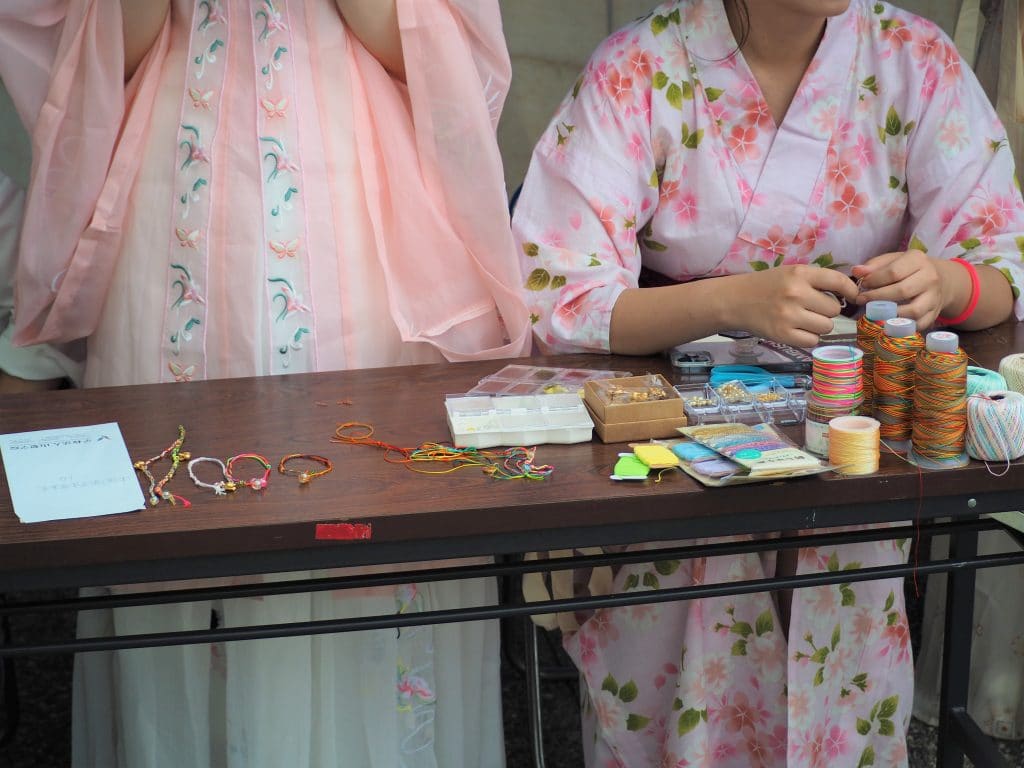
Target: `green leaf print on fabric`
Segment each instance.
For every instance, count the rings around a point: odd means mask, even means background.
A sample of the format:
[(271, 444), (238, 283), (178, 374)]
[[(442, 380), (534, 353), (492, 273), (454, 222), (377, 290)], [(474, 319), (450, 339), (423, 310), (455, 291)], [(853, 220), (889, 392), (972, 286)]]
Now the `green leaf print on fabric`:
[(758, 637), (761, 637), (774, 631), (774, 624), (771, 613), (770, 611), (766, 610), (758, 616), (755, 622), (755, 632)]
[(875, 755), (873, 748), (869, 745), (864, 750), (857, 765), (857, 768), (864, 768), (874, 765)]
[(668, 17), (660, 15), (655, 15), (651, 21), (651, 29), (654, 35), (657, 35), (664, 31), (668, 26)]
[(598, 259), (597, 260), (596, 254), (590, 254), (590, 260), (588, 263), (587, 267), (596, 267), (601, 266), (602, 262)]
[(724, 89), (721, 89), (710, 87), (705, 88), (705, 94), (709, 102), (714, 102), (724, 93)]
[(861, 87), (875, 95), (879, 94), (875, 75), (871, 75), (861, 82)]
[(675, 109), (682, 110), (683, 92), (679, 85), (672, 83), (665, 92), (667, 103)]
[(750, 262), (750, 266), (756, 271), (762, 271), (770, 269), (770, 265), (762, 261), (756, 260)]
[(960, 247), (964, 248), (965, 252), (971, 250), (981, 245), (981, 241), (977, 238), (969, 238), (964, 240), (959, 243)]
[(914, 250), (915, 249), (927, 254), (928, 250), (927, 246), (920, 240), (916, 234), (912, 236), (912, 237), (908, 246), (909, 249)]
[(550, 273), (546, 269), (538, 268), (532, 271), (527, 280), (526, 287), (532, 291), (541, 291), (548, 287), (551, 281)]
[(653, 564), (656, 571), (663, 576), (671, 575), (677, 571), (680, 565), (680, 560), (663, 560), (661, 561), (655, 561)]
[(525, 255), (529, 257), (536, 257), (539, 253), (539, 247), (537, 243), (529, 242), (525, 242), (522, 247)]
[(632, 680), (630, 680), (621, 687), (618, 692), (618, 696), (620, 700), (626, 703), (634, 701), (637, 697), (639, 692), (636, 683)]
[(660, 90), (664, 89), (669, 84), (669, 78), (665, 73), (659, 70), (660, 71), (655, 72), (652, 79), (652, 84), (655, 89)]
[(619, 693), (619, 686), (612, 675), (608, 674), (601, 684), (601, 689), (610, 693), (615, 696)]
[(628, 731), (637, 731), (642, 730), (647, 726), (651, 719), (651, 718), (632, 713), (627, 716), (626, 726)]
[(683, 711), (678, 720), (677, 727), (677, 734), (681, 737), (690, 732), (700, 724), (703, 718), (700, 711), (692, 708)]
[(566, 276), (562, 275), (557, 275), (552, 277), (550, 286), (552, 290), (557, 289), (565, 286), (567, 280)]

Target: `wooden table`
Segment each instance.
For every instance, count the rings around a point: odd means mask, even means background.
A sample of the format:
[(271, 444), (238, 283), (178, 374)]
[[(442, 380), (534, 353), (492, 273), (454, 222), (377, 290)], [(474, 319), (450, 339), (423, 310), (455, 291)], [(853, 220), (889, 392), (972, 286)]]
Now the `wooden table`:
[[(544, 481), (495, 481), (470, 468), (439, 477), (423, 476), (384, 461), (380, 450), (329, 442), (338, 422), (356, 421), (374, 424), (378, 440), (406, 446), (447, 439), (443, 395), (464, 392), (507, 361), (483, 362), (16, 395), (0, 399), (0, 429), (3, 433), (117, 421), (133, 459), (155, 455), (174, 439), (179, 422), (187, 428), (186, 448), (195, 456), (224, 456), (257, 451), (275, 462), (287, 453), (320, 453), (335, 461), (334, 472), (305, 486), (275, 472), (265, 493), (243, 490), (222, 499), (192, 486), (183, 468), (169, 488), (193, 500), (191, 509), (163, 504), (138, 513), (26, 525), (15, 518), (5, 477), (0, 477), (0, 593), (465, 557), (480, 555), (514, 555), (541, 550), (918, 520), (922, 530), (952, 535), (952, 555), (946, 561), (918, 563), (918, 573), (950, 571), (941, 765), (957, 765), (962, 753), (950, 734), (983, 760), (987, 742), (965, 715), (968, 662), (971, 618), (975, 569), (1024, 561), (1021, 554), (977, 556), (977, 531), (996, 524), (979, 520), (980, 514), (1019, 508), (1024, 482), (1020, 461), (998, 478), (977, 462), (958, 470), (922, 473), (895, 457), (886, 456), (877, 475), (849, 478), (825, 475), (784, 482), (707, 490), (678, 472), (659, 483), (615, 483), (607, 480), (621, 444), (541, 445), (537, 459), (556, 468)], [(537, 604), (279, 626), (0, 648), (2, 655), (276, 636), (540, 613), (590, 605), (615, 605), (907, 574), (911, 566), (682, 589)], [(994, 368), (1003, 355), (1024, 349), (1024, 327), (1007, 324), (964, 338), (976, 362)], [(575, 355), (533, 359), (529, 363), (672, 374), (666, 359)], [(342, 541), (317, 538), (318, 524), (344, 522), (368, 523), (373, 533), (369, 540)], [(437, 573), (441, 578), (515, 574), (545, 566), (502, 563), (486, 566), (463, 566)], [(20, 601), (0, 606), (0, 615), (100, 604)], [(409, 581), (408, 571), (392, 577), (344, 579), (342, 585)], [(869, 531), (861, 537), (888, 538), (908, 534), (906, 528)], [(265, 585), (264, 592), (295, 586)], [(743, 549), (733, 543), (717, 553)], [(299, 589), (323, 587), (300, 582)]]

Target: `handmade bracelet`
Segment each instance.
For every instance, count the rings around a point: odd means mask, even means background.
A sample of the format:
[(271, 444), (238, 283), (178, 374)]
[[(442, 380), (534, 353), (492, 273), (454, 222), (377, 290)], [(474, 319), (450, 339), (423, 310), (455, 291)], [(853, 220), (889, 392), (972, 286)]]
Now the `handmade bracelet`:
[[(333, 470), (333, 465), (330, 460), (322, 456), (307, 454), (289, 454), (281, 459), (278, 468), (279, 472), (283, 474), (297, 476), (300, 484), (307, 484), (315, 478), (327, 474)], [(301, 459), (322, 464), (324, 468), (316, 471), (288, 469), (286, 463), (296, 459)]]
[(959, 258), (954, 258), (949, 261), (960, 263), (968, 272), (971, 283), (971, 294), (967, 305), (963, 312), (954, 318), (947, 318), (940, 316), (937, 319), (937, 324), (945, 326), (957, 325), (967, 320), (975, 312), (980, 296), (980, 283), (975, 266), (966, 260)]
[[(209, 457), (197, 457), (191, 459), (188, 463), (187, 467), (188, 473), (193, 482), (197, 487), (210, 489), (214, 491), (216, 495), (225, 495), (229, 492), (235, 491), (238, 486), (229, 476), (224, 463), (220, 459)], [(221, 473), (223, 479), (212, 483), (208, 483), (201, 480), (196, 476), (194, 469), (195, 465), (205, 462), (213, 463), (219, 466)]]
[[(156, 506), (162, 498), (174, 505), (178, 499), (187, 507), (191, 505), (187, 500), (164, 490), (165, 485), (173, 478), (181, 461), (190, 459), (190, 453), (181, 450), (185, 437), (185, 428), (180, 424), (178, 428), (179, 436), (175, 441), (156, 456), (149, 459), (135, 462), (133, 466), (136, 470), (141, 472), (149, 481), (148, 491), (150, 506)], [(167, 457), (169, 454), (172, 461), (171, 467), (160, 481), (156, 481), (150, 470), (150, 465)]]
[[(255, 490), (261, 490), (266, 488), (269, 484), (269, 480), (272, 466), (268, 459), (258, 454), (250, 453), (244, 453), (232, 457), (227, 460), (226, 465), (225, 475), (228, 480), (238, 485), (243, 485)], [(245, 481), (237, 479), (234, 475), (234, 463), (245, 459), (255, 461), (263, 467), (264, 471), (262, 477), (253, 477)]]

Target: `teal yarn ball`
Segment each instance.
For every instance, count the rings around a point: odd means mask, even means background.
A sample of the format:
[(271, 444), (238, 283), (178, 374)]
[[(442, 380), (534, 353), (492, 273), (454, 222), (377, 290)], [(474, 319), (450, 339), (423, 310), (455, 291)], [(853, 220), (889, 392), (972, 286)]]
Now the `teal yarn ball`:
[(1003, 375), (995, 371), (976, 366), (968, 366), (967, 373), (966, 396), (1004, 390), (1008, 389), (1006, 380)]

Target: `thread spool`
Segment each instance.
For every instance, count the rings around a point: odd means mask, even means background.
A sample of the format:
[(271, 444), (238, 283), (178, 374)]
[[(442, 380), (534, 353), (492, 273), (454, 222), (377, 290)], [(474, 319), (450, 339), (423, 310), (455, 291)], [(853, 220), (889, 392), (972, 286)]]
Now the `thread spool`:
[(1007, 386), (1006, 388), (1015, 392), (1024, 393), (1024, 354), (1012, 354), (1003, 358), (1000, 363), (998, 371), (1005, 379)]
[(971, 457), (985, 461), (1012, 461), (1024, 455), (1024, 394), (1009, 390), (971, 396), (968, 400), (968, 426), (966, 438), (966, 450)]
[(807, 410), (805, 420), (805, 447), (810, 452), (826, 458), (829, 454), (829, 422), (835, 418), (858, 413), (863, 401), (863, 380), (862, 371), (863, 351), (853, 346), (830, 345), (816, 348), (812, 353), (812, 388), (807, 397)]
[(915, 366), (911, 447), (907, 458), (919, 466), (934, 469), (941, 469), (964, 466), (970, 462), (965, 449), (965, 437), (967, 426), (966, 384), (967, 380), (967, 356), (960, 347), (957, 334), (945, 331), (935, 331), (927, 335), (924, 350), (917, 355)]
[(833, 419), (829, 424), (829, 460), (837, 473), (847, 475), (858, 475), (871, 474), (878, 471), (880, 455), (880, 424), (876, 419), (864, 416), (846, 416)]
[(976, 366), (967, 366), (967, 377), (966, 392), (967, 396), (1005, 390), (1009, 388), (1004, 377), (996, 371)]
[(885, 321), (884, 333), (876, 342), (874, 377), (875, 403), (874, 415), (880, 423), (880, 438), (889, 449), (897, 453), (906, 453), (910, 447), (916, 355), (924, 348), (924, 341), (917, 332), (915, 320), (897, 317)]
[(857, 321), (857, 344), (864, 354), (863, 359), (863, 402), (860, 413), (867, 415), (873, 415), (874, 409), (874, 392), (873, 379), (875, 348), (878, 337), (883, 334), (885, 321), (897, 317), (897, 306), (895, 302), (889, 301), (871, 301), (866, 304), (864, 313)]

